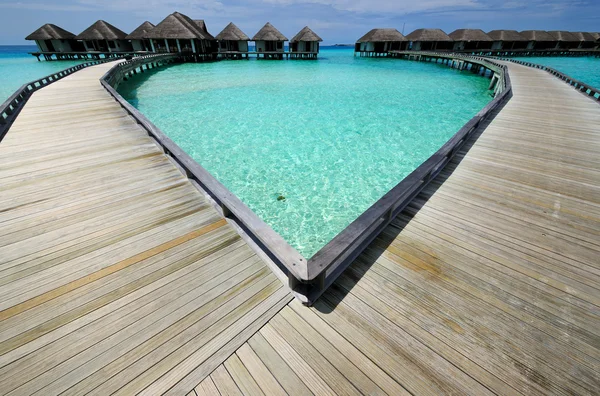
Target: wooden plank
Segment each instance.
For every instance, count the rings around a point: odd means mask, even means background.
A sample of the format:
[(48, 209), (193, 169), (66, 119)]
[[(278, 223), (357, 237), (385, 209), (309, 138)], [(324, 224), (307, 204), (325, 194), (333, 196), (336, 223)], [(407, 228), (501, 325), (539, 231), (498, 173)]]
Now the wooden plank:
[(257, 385), (261, 388), (262, 392), (267, 395), (286, 395), (285, 391), (269, 371), (249, 345), (246, 343), (236, 351), (236, 354), (253, 379), (256, 380)]
[(221, 395), (226, 396), (241, 396), (242, 393), (229, 373), (226, 368), (222, 364), (210, 375), (214, 383)]
[(265, 395), (252, 376), (236, 354), (234, 354), (223, 363), (225, 367), (242, 392), (243, 394), (252, 395)]

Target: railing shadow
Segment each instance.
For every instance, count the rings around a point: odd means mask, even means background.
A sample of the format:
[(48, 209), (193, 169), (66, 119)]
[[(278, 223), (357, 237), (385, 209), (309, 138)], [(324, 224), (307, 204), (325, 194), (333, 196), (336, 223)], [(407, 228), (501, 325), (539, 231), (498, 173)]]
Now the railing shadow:
[(361, 280), (364, 276), (385, 252), (388, 248), (410, 223), (414, 217), (444, 183), (449, 179), (459, 166), (463, 159), (485, 131), (488, 126), (499, 114), (509, 101), (505, 101), (490, 113), (489, 117), (478, 127), (440, 174), (419, 194), (415, 198), (379, 235), (365, 250), (328, 289), (313, 306), (320, 312), (326, 314), (331, 313), (343, 300)]

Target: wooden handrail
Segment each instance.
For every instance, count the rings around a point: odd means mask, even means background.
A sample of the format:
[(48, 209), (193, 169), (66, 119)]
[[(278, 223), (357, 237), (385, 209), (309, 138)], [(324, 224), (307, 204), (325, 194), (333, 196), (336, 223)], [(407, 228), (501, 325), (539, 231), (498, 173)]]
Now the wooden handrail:
[[(176, 54), (166, 54), (138, 58), (113, 66), (101, 79), (101, 83), (104, 87), (115, 99), (147, 132), (182, 169), (188, 178), (196, 183), (198, 187), (214, 201), (224, 217), (233, 221), (247, 233), (270, 257), (288, 277), (290, 281), (290, 287), (295, 290), (302, 280), (306, 279), (306, 259), (292, 247), (277, 233), (251, 210), (236, 196), (191, 157), (140, 112), (123, 98), (115, 89), (122, 80), (136, 69), (146, 63), (168, 63), (176, 61), (180, 57)], [(304, 300), (302, 295), (298, 294), (299, 299)]]
[(116, 65), (102, 77), (101, 83), (115, 99), (157, 142), (191, 180), (208, 196), (213, 200), (223, 215), (241, 227), (279, 267), (288, 277), (290, 286), (298, 298), (305, 304), (312, 304), (341, 273), (366, 247), (446, 165), (478, 127), (482, 121), (507, 100), (512, 94), (510, 79), (505, 67), (486, 58), (433, 52), (420, 52), (425, 56), (440, 56), (482, 65), (499, 76), (499, 86), (496, 97), (468, 122), (434, 154), (413, 172), (393, 188), (313, 256), (310, 260), (306, 259), (223, 185), (179, 147), (148, 119), (124, 99), (115, 89), (122, 80), (146, 63), (168, 63), (176, 60), (178, 55), (171, 54), (142, 57)]
[[(316, 280), (315, 284), (307, 292), (307, 300), (313, 301), (347, 268), (366, 247), (410, 202), (444, 167), (453, 157), (483, 121), (513, 95), (509, 76), (506, 67), (483, 57), (460, 55), (443, 52), (426, 52), (406, 51), (406, 54), (466, 61), (474, 64), (478, 64), (492, 70), (500, 76), (498, 95), (470, 120), (434, 154), (381, 198), (314, 255), (308, 262), (308, 270), (309, 280)], [(395, 51), (400, 55), (405, 51)]]

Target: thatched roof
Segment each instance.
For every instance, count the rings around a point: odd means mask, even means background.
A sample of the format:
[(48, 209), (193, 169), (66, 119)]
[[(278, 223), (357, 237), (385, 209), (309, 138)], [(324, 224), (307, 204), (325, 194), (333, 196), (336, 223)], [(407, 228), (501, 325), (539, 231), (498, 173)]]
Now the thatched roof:
[(440, 29), (417, 29), (411, 33), (406, 36), (407, 39), (414, 42), (425, 41), (455, 41)]
[(487, 33), (487, 35), (495, 41), (502, 41), (519, 42), (528, 41), (528, 39), (523, 36), (515, 30), (494, 30)]
[(596, 40), (600, 39), (600, 32), (590, 32), (589, 34), (593, 36), (595, 40)]
[(598, 37), (600, 37), (600, 35), (596, 36), (595, 37), (592, 33), (584, 32), (572, 32), (572, 34), (578, 39), (575, 41), (584, 42), (595, 42)]
[(251, 39), (234, 24), (231, 21), (216, 37), (217, 40), (245, 41), (249, 41)]
[(214, 40), (214, 37), (206, 31), (206, 27), (203, 21), (195, 21), (185, 15), (178, 12), (174, 12), (161, 21), (155, 28), (148, 32), (147, 38), (160, 39), (189, 39)]
[(288, 41), (288, 39), (272, 25), (268, 21), (254, 36), (251, 41)]
[(47, 40), (74, 39), (76, 35), (59, 27), (53, 24), (45, 24), (35, 31), (26, 37), (26, 40)]
[(358, 43), (367, 42), (387, 42), (408, 41), (406, 37), (400, 33), (397, 29), (389, 28), (383, 29), (373, 29), (366, 34), (357, 41)]
[(133, 40), (141, 40), (147, 38), (147, 33), (155, 27), (151, 22), (145, 21), (138, 27), (128, 35), (127, 34), (126, 39)]
[(447, 35), (455, 41), (460, 41), (489, 42), (494, 41), (480, 29), (458, 29)]
[(81, 40), (119, 40), (124, 39), (127, 35), (126, 33), (112, 25), (102, 20), (98, 20), (93, 24), (74, 38)]
[(307, 26), (306, 26), (289, 41), (292, 43), (304, 41), (302, 42), (322, 42), (323, 40), (313, 31)]
[(205, 32), (210, 34), (207, 29), (207, 28), (206, 24), (204, 20), (194, 20), (195, 24), (201, 29)]
[(554, 37), (557, 41), (568, 42), (574, 42), (579, 41), (577, 37), (570, 32), (566, 31), (548, 31), (548, 33)]
[(525, 31), (522, 31), (519, 33), (529, 41), (537, 41), (541, 42), (556, 41), (556, 39), (551, 35), (548, 32), (540, 30), (529, 30)]

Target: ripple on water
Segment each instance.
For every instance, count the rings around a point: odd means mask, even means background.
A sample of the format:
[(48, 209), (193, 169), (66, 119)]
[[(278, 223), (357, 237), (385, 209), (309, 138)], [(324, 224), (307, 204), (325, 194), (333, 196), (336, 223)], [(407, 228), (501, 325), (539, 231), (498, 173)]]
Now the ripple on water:
[(306, 257), (310, 257), (370, 206), (438, 149), (467, 121), (491, 100), (487, 87), (490, 81), (467, 72), (459, 72), (440, 65), (389, 59), (354, 58), (351, 50), (325, 50), (318, 61), (227, 61), (215, 63), (179, 65), (134, 77), (119, 87), (121, 94), (147, 116), (183, 149), (219, 180)]

